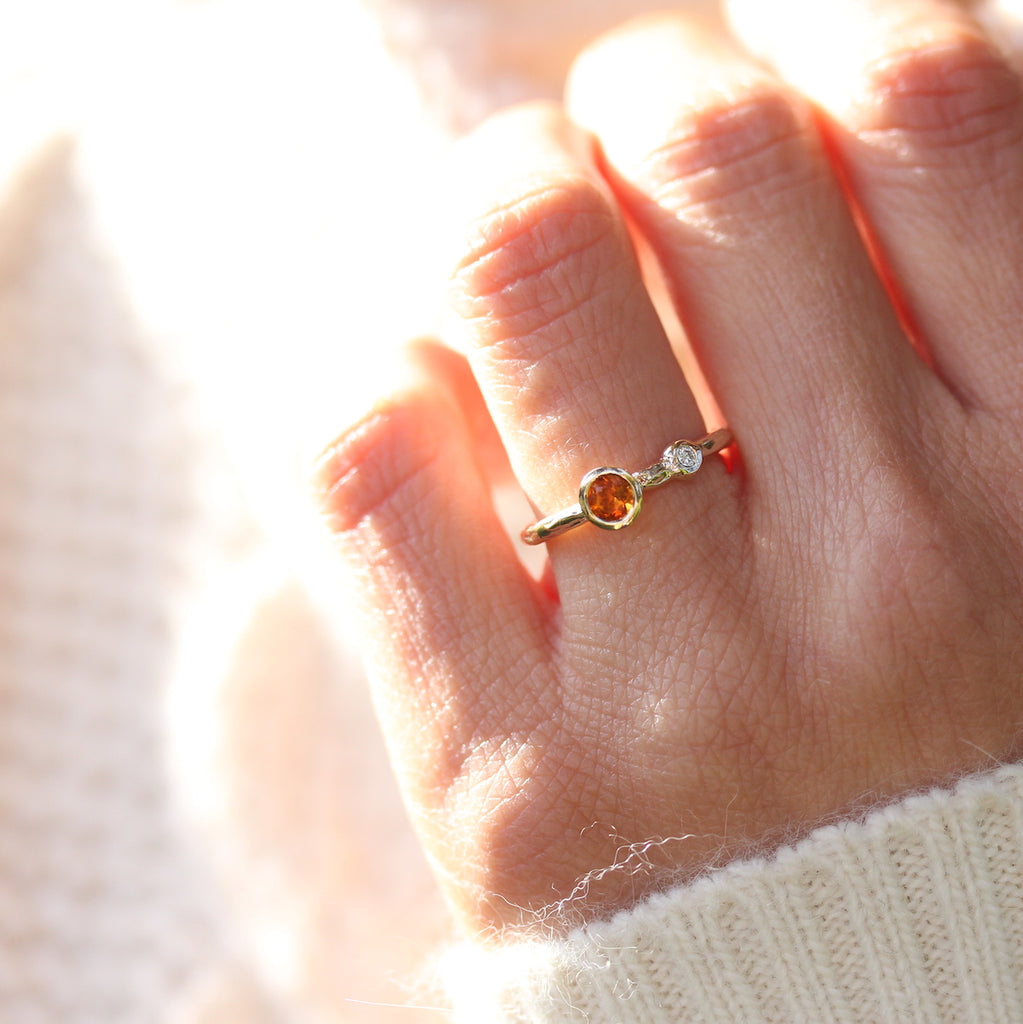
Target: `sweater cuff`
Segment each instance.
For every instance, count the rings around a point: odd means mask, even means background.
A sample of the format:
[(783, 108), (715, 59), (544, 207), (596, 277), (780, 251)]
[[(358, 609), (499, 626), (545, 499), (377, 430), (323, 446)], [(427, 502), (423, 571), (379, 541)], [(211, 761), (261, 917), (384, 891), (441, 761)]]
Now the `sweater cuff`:
[(963, 779), (953, 788), (914, 795), (858, 820), (826, 826), (770, 857), (733, 863), (691, 883), (654, 896), (610, 920), (591, 923), (558, 940), (518, 942), (497, 950), (461, 949), (446, 960), (445, 978), (459, 1024), (509, 1024), (513, 1022), (687, 1024), (877, 1022), (1023, 1022), (1023, 767), (1015, 765)]

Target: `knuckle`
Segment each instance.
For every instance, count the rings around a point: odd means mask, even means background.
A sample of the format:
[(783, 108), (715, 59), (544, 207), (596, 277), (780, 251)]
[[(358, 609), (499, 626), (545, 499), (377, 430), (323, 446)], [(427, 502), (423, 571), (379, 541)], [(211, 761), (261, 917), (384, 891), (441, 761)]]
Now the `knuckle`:
[(1002, 58), (984, 41), (969, 35), (960, 35), (941, 43), (890, 54), (870, 64), (865, 71), (865, 85), (856, 118), (862, 134), (873, 139), (892, 138), (896, 155), (906, 152), (907, 141), (915, 163), (943, 163), (946, 155), (963, 146), (999, 149), (1020, 144), (1023, 124), (1023, 92), (1020, 81)]
[(769, 202), (771, 196), (803, 183), (813, 172), (814, 164), (808, 157), (813, 143), (807, 119), (788, 94), (769, 83), (752, 86), (741, 97), (684, 113), (674, 124), (664, 144), (648, 155), (640, 173), (650, 184), (653, 201), (672, 209), (701, 208), (726, 216), (731, 208), (735, 213), (746, 212), (751, 204)]
[[(400, 527), (406, 519), (404, 511), (418, 497), (414, 492), (422, 487), (425, 474), (440, 456), (440, 439), (425, 426), (432, 421), (428, 410), (419, 408), (410, 401), (377, 409), (335, 443), (321, 459), (313, 478), (316, 497), (328, 527), (337, 535), (355, 532), (370, 522), (376, 531), (392, 532), (395, 525)], [(399, 537), (388, 537), (389, 543), (401, 542)]]
[(452, 300), (456, 311), (471, 324), (473, 339), (482, 346), (535, 337), (579, 310), (604, 284), (613, 269), (621, 246), (619, 221), (601, 189), (587, 178), (567, 176), (547, 181), (490, 209), (472, 225), (464, 258), (458, 263), (453, 278)]

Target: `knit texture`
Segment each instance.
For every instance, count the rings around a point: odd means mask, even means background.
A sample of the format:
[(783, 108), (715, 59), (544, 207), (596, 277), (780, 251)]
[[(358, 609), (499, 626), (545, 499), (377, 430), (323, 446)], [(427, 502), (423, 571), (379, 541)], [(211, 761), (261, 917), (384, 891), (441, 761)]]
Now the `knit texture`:
[(694, 883), (651, 898), (633, 910), (575, 931), (565, 940), (514, 945), (497, 952), (462, 950), (449, 961), (449, 983), (460, 1022), (482, 1024), (521, 1022), (685, 1024), (853, 1024), (939, 1024), (1016, 1024), (1023, 1019), (1023, 768), (1014, 766), (963, 780), (951, 791), (936, 790), (876, 811), (863, 821), (827, 826), (772, 857), (733, 864)]
[(80, 1024), (155, 1021), (217, 946), (208, 905), (176, 825), (159, 756), (162, 740), (158, 693), (173, 664), (175, 611), (183, 599), (194, 538), (195, 506), (189, 431), (168, 377), (120, 296), (71, 178), (69, 146), (55, 141), (8, 181), (0, 211), (0, 604), (0, 1018), (12, 1024), (59, 1021)]

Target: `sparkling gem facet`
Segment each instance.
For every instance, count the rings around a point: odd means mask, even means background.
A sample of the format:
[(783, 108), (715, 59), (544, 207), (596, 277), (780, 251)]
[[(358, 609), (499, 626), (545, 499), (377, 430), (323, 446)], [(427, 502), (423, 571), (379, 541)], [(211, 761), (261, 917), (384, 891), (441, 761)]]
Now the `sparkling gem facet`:
[(701, 449), (688, 443), (680, 443), (671, 447), (666, 460), (674, 473), (689, 474), (696, 472), (702, 464), (703, 458), (703, 453)]
[(637, 502), (637, 494), (630, 481), (615, 473), (603, 473), (592, 480), (586, 491), (586, 503), (592, 515), (599, 520), (606, 523), (617, 523), (627, 518)]

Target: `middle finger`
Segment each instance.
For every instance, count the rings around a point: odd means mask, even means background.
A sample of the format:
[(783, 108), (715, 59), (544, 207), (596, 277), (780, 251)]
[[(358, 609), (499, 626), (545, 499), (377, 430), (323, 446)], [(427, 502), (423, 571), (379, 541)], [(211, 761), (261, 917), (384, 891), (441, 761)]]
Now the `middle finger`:
[[(814, 439), (832, 455), (830, 465), (889, 444), (916, 409), (929, 406), (937, 381), (908, 344), (835, 177), (807, 105), (777, 80), (737, 52), (721, 34), (696, 30), (682, 19), (668, 16), (645, 21), (610, 38), (582, 58), (573, 75), (570, 97), (573, 113), (602, 139), (622, 201), (652, 244), (674, 288), (676, 304), (689, 341), (728, 420), (742, 440), (745, 461), (767, 475), (777, 470), (776, 490), (785, 490), (796, 472), (819, 478), (821, 461), (777, 458), (795, 439)], [(798, 482), (801, 494), (809, 494), (805, 477)]]

